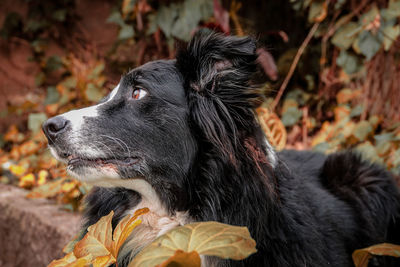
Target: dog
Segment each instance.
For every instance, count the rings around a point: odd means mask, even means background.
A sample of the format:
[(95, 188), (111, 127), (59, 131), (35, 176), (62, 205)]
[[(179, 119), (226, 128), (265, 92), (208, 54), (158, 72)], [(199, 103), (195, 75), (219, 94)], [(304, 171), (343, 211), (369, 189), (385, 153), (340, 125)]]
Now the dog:
[(400, 194), (390, 173), (378, 166), (367, 162), (354, 152), (344, 152), (327, 155), (306, 151), (291, 151), (275, 152), (267, 140), (257, 120), (254, 109), (262, 103), (262, 95), (252, 81), (257, 69), (256, 43), (253, 38), (228, 36), (221, 34), (198, 32), (188, 45), (177, 52), (176, 59), (154, 61), (129, 71), (111, 93), (96, 105), (62, 114), (48, 120), (42, 125), (52, 153), (59, 161), (67, 163), (67, 172), (80, 180), (96, 186), (86, 199), (85, 228), (113, 210), (115, 214), (112, 221), (113, 228), (125, 216), (140, 208), (148, 207), (151, 212), (143, 216), (143, 223), (136, 228), (122, 248), (118, 257), (118, 266), (126, 266), (139, 251), (159, 236), (178, 226), (193, 222), (216, 221), (233, 225), (246, 226), (257, 243), (258, 252), (242, 261), (225, 260), (213, 257), (202, 257), (202, 265), (210, 266), (353, 266), (351, 256), (353, 250), (384, 242), (399, 242)]

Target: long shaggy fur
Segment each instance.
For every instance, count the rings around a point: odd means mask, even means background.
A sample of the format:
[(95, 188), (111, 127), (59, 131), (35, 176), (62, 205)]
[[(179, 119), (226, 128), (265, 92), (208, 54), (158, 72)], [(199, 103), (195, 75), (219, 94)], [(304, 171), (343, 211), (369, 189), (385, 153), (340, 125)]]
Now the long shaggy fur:
[[(351, 253), (356, 249), (387, 241), (399, 243), (400, 195), (389, 172), (376, 165), (361, 160), (360, 156), (352, 152), (339, 153), (328, 156), (312, 152), (284, 151), (276, 154), (269, 146), (253, 111), (261, 102), (261, 94), (251, 85), (251, 79), (256, 70), (256, 45), (252, 38), (197, 33), (186, 48), (179, 50), (176, 61), (155, 61), (132, 71), (132, 77), (141, 77), (150, 92), (149, 97), (138, 104), (130, 104), (130, 113), (120, 115), (124, 125), (108, 134), (128, 142), (133, 138), (132, 149), (147, 151), (139, 155), (147, 165), (141, 169), (140, 175), (151, 185), (172, 217), (178, 213), (188, 215), (188, 221), (217, 221), (233, 225), (246, 226), (257, 243), (257, 253), (242, 261), (236, 261), (208, 258), (202, 263), (211, 266), (352, 266)], [(113, 226), (130, 210), (140, 203), (142, 195), (127, 188), (96, 188), (87, 199), (86, 217), (88, 226), (113, 209), (117, 215), (113, 221)], [(136, 119), (132, 131), (139, 131), (142, 121), (146, 122), (145, 126), (146, 134), (136, 132), (128, 138), (130, 125), (125, 118)], [(129, 257), (120, 260), (118, 266), (126, 266)], [(125, 104), (118, 102), (119, 113)], [(121, 84), (129, 84), (127, 77)], [(169, 93), (151, 88), (162, 88)], [(157, 141), (161, 140), (170, 146), (163, 145)], [(103, 116), (111, 116), (110, 110)], [(116, 147), (113, 152), (120, 153)]]

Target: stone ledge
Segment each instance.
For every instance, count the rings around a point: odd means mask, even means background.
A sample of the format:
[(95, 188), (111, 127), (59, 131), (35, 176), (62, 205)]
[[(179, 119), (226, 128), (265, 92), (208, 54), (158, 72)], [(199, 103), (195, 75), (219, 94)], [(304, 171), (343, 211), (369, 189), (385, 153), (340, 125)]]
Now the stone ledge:
[(27, 191), (12, 186), (0, 184), (0, 266), (5, 267), (47, 266), (48, 263), (63, 256), (62, 249), (67, 242), (69, 241), (78, 233), (81, 222), (80, 215), (60, 210), (60, 208), (52, 201), (44, 199), (29, 199), (25, 198)]

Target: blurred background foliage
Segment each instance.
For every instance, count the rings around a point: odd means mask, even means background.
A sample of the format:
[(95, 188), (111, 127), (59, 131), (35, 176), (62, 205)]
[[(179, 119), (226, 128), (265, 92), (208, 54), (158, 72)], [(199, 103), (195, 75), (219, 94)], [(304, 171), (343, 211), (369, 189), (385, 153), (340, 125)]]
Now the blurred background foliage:
[(148, 61), (161, 58), (173, 58), (177, 47), (187, 42), (195, 31), (201, 29), (239, 35), (252, 35), (257, 39), (260, 71), (257, 81), (265, 90), (266, 101), (257, 111), (264, 130), (275, 148), (312, 149), (327, 153), (347, 148), (359, 150), (372, 161), (384, 165), (396, 175), (400, 175), (400, 44), (400, 0), (284, 0), (280, 1), (232, 0), (110, 0), (106, 1), (48, 0), (5, 0), (0, 5), (0, 77), (1, 82), (0, 145), (1, 182), (20, 186), (32, 190), (29, 196), (55, 198), (67, 209), (76, 210), (88, 188), (66, 176), (63, 166), (51, 157), (40, 129), (42, 122), (47, 118), (71, 109), (89, 105), (98, 101), (117, 84), (121, 74)]

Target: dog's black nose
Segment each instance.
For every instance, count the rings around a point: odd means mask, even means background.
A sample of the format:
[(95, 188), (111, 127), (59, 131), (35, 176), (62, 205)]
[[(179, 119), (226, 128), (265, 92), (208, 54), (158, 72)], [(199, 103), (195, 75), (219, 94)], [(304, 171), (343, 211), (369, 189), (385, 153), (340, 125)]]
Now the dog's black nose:
[(53, 141), (57, 136), (58, 135), (66, 130), (69, 123), (69, 121), (63, 117), (61, 116), (57, 116), (51, 118), (44, 123), (42, 127), (45, 134), (49, 141)]

